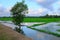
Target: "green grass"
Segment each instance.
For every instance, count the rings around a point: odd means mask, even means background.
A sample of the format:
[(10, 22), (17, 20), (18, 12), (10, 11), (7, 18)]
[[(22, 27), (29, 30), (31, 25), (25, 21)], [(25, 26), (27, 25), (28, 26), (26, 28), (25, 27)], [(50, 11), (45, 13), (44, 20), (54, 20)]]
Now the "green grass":
[(59, 34), (52, 32), (44, 30), (40, 30), (35, 28), (29, 27), (27, 28), (32, 28), (30, 29), (35, 30), (41, 32), (42, 32), (53, 35), (59, 37), (60, 37), (60, 34)]
[(56, 25), (59, 26), (60, 26), (60, 24)]
[(60, 21), (60, 18), (26, 18), (25, 17), (24, 22), (55, 22)]
[(44, 24), (35, 24), (33, 25), (29, 27), (32, 27), (42, 25)]
[(33, 27), (37, 26), (46, 24), (47, 23), (44, 23), (40, 24), (35, 24), (28, 27)]
[(0, 20), (3, 21), (12, 21), (12, 18), (8, 17), (1, 17)]
[(59, 30), (56, 31), (60, 32), (60, 28)]
[[(24, 21), (22, 22), (59, 22), (60, 20), (60, 18), (24, 18)], [(5, 21), (12, 21), (12, 18), (6, 17), (2, 18), (0, 18), (0, 20)]]

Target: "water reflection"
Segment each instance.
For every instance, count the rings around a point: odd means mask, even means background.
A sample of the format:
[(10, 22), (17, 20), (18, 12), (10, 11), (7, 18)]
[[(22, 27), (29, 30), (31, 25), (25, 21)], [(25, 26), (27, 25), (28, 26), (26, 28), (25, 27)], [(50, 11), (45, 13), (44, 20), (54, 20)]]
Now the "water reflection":
[(30, 29), (26, 27), (22, 27), (22, 29), (27, 37), (29, 37), (33, 39), (34, 40), (60, 40), (60, 37), (58, 37), (48, 34), (40, 32)]
[[(22, 31), (25, 34), (25, 36), (32, 38), (33, 40), (60, 40), (60, 37), (57, 37), (49, 34), (43, 33), (38, 31), (40, 31), (32, 30), (32, 29), (28, 28), (26, 26), (22, 26), (21, 30), (22, 29)], [(56, 23), (48, 23), (49, 24), (41, 25), (41, 26), (35, 28), (38, 28), (38, 29), (43, 28), (43, 29), (45, 28), (51, 30), (53, 29), (55, 30), (55, 29), (59, 29), (60, 27), (56, 26)], [(13, 24), (12, 22), (10, 25), (9, 23), (3, 23), (4, 25), (8, 26), (14, 29), (15, 27), (19, 27)], [(43, 28), (43, 27), (45, 27)]]
[(33, 28), (35, 28), (40, 30), (40, 29), (52, 32), (60, 34), (60, 32), (56, 31), (59, 29), (60, 29), (60, 26), (58, 26), (56, 25), (60, 23), (53, 22), (51, 23), (50, 23), (43, 25), (37, 26)]
[(16, 26), (14, 30), (17, 31), (17, 32), (22, 34), (25, 35), (23, 30), (17, 27)]

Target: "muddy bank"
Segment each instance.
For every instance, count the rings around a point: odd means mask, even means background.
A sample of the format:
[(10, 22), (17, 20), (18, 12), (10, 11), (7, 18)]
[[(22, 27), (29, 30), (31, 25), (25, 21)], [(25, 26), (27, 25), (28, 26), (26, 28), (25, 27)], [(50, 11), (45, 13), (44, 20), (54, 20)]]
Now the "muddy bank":
[(30, 38), (26, 37), (23, 35), (17, 32), (12, 30), (10, 27), (0, 24), (0, 40), (33, 40)]

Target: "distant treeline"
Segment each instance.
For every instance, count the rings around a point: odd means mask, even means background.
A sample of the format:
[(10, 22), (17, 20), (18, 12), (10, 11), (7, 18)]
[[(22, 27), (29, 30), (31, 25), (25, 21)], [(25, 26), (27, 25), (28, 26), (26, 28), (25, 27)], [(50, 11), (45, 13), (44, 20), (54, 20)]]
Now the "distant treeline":
[[(60, 18), (60, 16), (56, 15), (50, 15), (46, 14), (48, 15), (36, 17), (32, 17), (28, 16), (30, 18)], [(27, 17), (26, 16), (26, 18), (27, 18)]]
[(0, 17), (1, 18), (13, 18), (11, 17)]
[[(32, 16), (28, 16), (24, 18), (60, 18), (60, 16), (56, 15), (48, 15), (48, 14), (44, 16), (36, 16), (38, 17)], [(0, 17), (1, 18), (13, 18), (9, 16), (10, 17), (5, 17), (7, 16), (3, 17)]]
[(46, 18), (60, 18), (60, 16), (56, 15), (50, 15), (46, 14), (48, 15), (42, 16), (39, 17)]

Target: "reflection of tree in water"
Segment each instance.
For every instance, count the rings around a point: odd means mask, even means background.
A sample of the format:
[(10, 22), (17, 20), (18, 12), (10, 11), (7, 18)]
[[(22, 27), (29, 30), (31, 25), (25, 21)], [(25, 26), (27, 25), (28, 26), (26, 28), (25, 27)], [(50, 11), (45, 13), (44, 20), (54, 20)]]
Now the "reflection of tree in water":
[(22, 29), (17, 27), (16, 26), (14, 30), (17, 31), (17, 32), (22, 34), (25, 35)]

